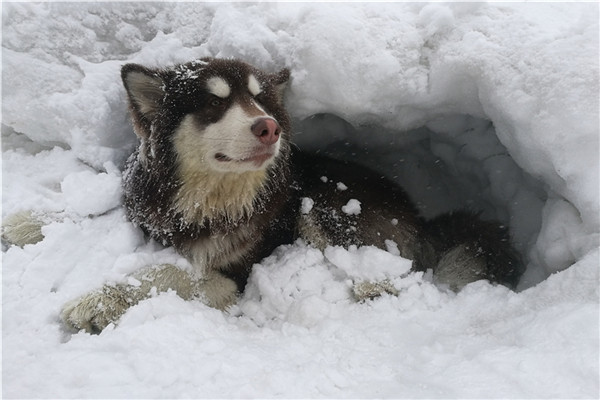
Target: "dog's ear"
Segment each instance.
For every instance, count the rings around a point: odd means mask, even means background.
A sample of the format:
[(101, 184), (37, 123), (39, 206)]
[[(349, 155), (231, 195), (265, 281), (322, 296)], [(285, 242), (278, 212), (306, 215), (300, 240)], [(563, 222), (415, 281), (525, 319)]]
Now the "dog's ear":
[(136, 127), (135, 132), (143, 138), (148, 138), (150, 134), (150, 126), (159, 108), (160, 102), (164, 96), (164, 83), (157, 71), (152, 70), (137, 64), (125, 64), (121, 70), (121, 75), (123, 83), (127, 92), (134, 121)]
[(284, 93), (287, 87), (290, 77), (290, 69), (285, 68), (278, 72), (272, 75), (272, 81), (275, 86), (279, 104), (283, 102)]

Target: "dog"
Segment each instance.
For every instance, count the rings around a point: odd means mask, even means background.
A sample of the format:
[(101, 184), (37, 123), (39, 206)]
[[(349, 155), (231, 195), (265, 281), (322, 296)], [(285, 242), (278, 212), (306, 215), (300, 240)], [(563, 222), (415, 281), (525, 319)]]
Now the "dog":
[[(268, 256), (279, 245), (292, 243), (298, 238), (320, 249), (330, 246), (372, 245), (386, 249), (386, 241), (394, 241), (401, 256), (413, 260), (413, 271), (432, 270), (435, 281), (457, 291), (472, 281), (483, 279), (515, 288), (524, 269), (517, 253), (510, 244), (508, 229), (497, 222), (480, 220), (476, 214), (462, 211), (446, 214), (429, 221), (424, 220), (401, 187), (377, 173), (354, 164), (300, 151), (292, 146), (292, 126), (283, 101), (290, 74), (288, 69), (269, 74), (239, 60), (206, 58), (161, 69), (152, 69), (136, 64), (122, 66), (121, 76), (127, 94), (134, 131), (140, 143), (126, 163), (123, 175), (124, 203), (128, 218), (151, 238), (167, 246), (172, 246), (194, 266), (194, 272), (187, 272), (172, 265), (149, 266), (131, 275), (135, 284), (107, 285), (65, 305), (61, 317), (72, 329), (99, 332), (110, 323), (115, 323), (127, 309), (156, 291), (174, 290), (185, 299), (199, 298), (207, 305), (223, 310), (233, 305), (246, 284), (253, 264)], [(371, 288), (354, 291), (359, 300), (386, 292), (394, 293), (393, 287), (375, 283)]]

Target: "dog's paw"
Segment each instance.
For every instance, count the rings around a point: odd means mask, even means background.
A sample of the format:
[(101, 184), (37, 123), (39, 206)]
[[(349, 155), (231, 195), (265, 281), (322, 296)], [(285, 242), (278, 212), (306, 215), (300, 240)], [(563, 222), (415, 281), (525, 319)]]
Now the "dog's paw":
[(117, 321), (132, 304), (129, 291), (123, 286), (112, 286), (106, 285), (101, 289), (97, 290), (65, 304), (61, 313), (61, 318), (69, 329), (78, 331), (82, 329), (89, 333), (100, 333), (106, 326)]
[(238, 299), (238, 292), (236, 283), (232, 280), (218, 273), (216, 274), (211, 274), (209, 278), (202, 279), (197, 287), (197, 295), (203, 303), (211, 307), (221, 310), (225, 310), (236, 303)]
[(43, 240), (42, 227), (46, 224), (37, 217), (30, 211), (23, 211), (4, 218), (2, 222), (2, 240), (7, 243), (22, 247), (28, 244), (34, 244)]
[(372, 282), (368, 281), (356, 283), (353, 287), (353, 294), (356, 300), (360, 302), (367, 300), (371, 300), (380, 296), (385, 293), (396, 296), (400, 293), (393, 285), (389, 280), (382, 280), (384, 281)]

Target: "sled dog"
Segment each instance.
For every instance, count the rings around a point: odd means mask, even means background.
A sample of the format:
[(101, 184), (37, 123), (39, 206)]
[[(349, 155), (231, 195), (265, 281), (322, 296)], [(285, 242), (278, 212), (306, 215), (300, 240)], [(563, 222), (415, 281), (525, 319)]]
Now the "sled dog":
[[(425, 222), (402, 188), (378, 174), (363, 167), (322, 156), (307, 154), (292, 148), (291, 123), (282, 98), (291, 73), (286, 68), (276, 73), (267, 73), (239, 60), (203, 59), (163, 69), (153, 69), (134, 64), (123, 65), (121, 75), (128, 98), (133, 127), (140, 144), (127, 161), (123, 175), (124, 205), (129, 219), (149, 236), (166, 246), (172, 246), (194, 266), (194, 272), (190, 273), (169, 265), (150, 266), (134, 274), (136, 284), (107, 285), (67, 304), (62, 312), (62, 319), (72, 328), (98, 332), (121, 316), (128, 308), (156, 291), (174, 290), (185, 299), (198, 298), (214, 308), (226, 309), (234, 303), (247, 282), (252, 265), (268, 255), (279, 245), (290, 243), (299, 238), (321, 249), (329, 245), (372, 245), (385, 248), (386, 239), (395, 242), (401, 255), (413, 260), (413, 270), (433, 270), (435, 280), (457, 290), (469, 283), (482, 278), (514, 288), (523, 272), (523, 266), (510, 244), (508, 230), (497, 222), (483, 221), (470, 212), (454, 212)], [(363, 292), (368, 297), (394, 289), (382, 284)]]

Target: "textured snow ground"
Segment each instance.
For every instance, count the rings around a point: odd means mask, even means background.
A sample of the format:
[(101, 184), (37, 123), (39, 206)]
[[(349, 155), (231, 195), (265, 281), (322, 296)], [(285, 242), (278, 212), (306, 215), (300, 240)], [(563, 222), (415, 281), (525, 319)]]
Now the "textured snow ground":
[[(26, 4), (4, 3), (2, 41), (2, 216), (26, 209), (55, 214), (59, 219), (44, 227), (45, 240), (35, 245), (4, 249), (2, 260), (3, 396), (7, 398), (169, 397), (425, 397), (438, 398), (487, 397), (599, 397), (598, 283), (599, 247), (598, 4), (552, 4), (281, 4), (101, 3)], [(148, 241), (125, 218), (120, 203), (120, 166), (135, 142), (118, 73), (126, 61), (158, 67), (205, 56), (238, 57), (271, 71), (289, 66), (293, 78), (286, 99), (295, 122), (296, 142), (306, 148), (321, 149), (368, 165), (401, 182), (428, 216), (466, 205), (509, 224), (516, 244), (529, 266), (518, 293), (477, 281), (456, 295), (433, 285), (428, 275), (407, 273), (409, 261), (375, 248), (314, 250), (300, 242), (282, 247), (256, 267), (242, 300), (227, 314), (167, 292), (142, 302), (124, 315), (119, 324), (96, 336), (65, 333), (57, 318), (63, 303), (107, 282), (121, 282), (128, 273), (149, 264), (167, 262), (188, 266), (175, 252)], [(352, 283), (374, 278), (389, 278), (400, 294), (355, 304), (350, 293)]]

